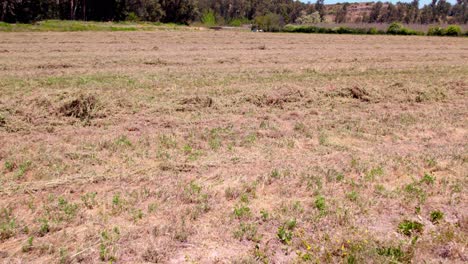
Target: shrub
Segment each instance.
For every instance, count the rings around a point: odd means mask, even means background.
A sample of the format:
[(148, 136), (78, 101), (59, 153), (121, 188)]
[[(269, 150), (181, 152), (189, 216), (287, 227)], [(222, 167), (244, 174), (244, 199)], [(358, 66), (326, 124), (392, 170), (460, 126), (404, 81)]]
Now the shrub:
[(406, 28), (400, 23), (396, 22), (393, 22), (388, 28), (386, 33), (388, 34), (397, 35), (424, 35), (424, 33)]
[(135, 12), (132, 12), (128, 13), (128, 14), (126, 18), (127, 21), (131, 21), (135, 22), (140, 20), (140, 19), (136, 13)]
[(204, 25), (209, 26), (215, 26), (216, 24), (216, 18), (214, 12), (211, 10), (209, 10), (204, 12), (201, 18), (201, 21)]
[(441, 27), (437, 26), (435, 27), (430, 27), (428, 30), (427, 35), (430, 36), (443, 36), (445, 33), (444, 29)]
[(236, 18), (232, 20), (229, 23), (230, 26), (239, 27), (245, 24), (249, 24), (251, 22), (246, 18)]
[(310, 14), (303, 14), (298, 18), (296, 19), (296, 23), (301, 24), (313, 24), (318, 23), (321, 21), (319, 11), (318, 13), (317, 11)]
[(283, 19), (280, 15), (272, 13), (262, 16), (257, 16), (255, 19), (255, 23), (258, 28), (269, 32), (277, 32), (281, 30), (283, 26)]
[(402, 24), (395, 22), (394, 22), (388, 27), (387, 32), (389, 34), (397, 34), (403, 30), (404, 28)]
[(461, 26), (453, 25), (449, 25), (445, 30), (445, 35), (448, 36), (458, 36), (462, 35), (462, 31), (460, 27)]
[(374, 35), (379, 34), (379, 31), (375, 28), (369, 28), (367, 32), (369, 34)]

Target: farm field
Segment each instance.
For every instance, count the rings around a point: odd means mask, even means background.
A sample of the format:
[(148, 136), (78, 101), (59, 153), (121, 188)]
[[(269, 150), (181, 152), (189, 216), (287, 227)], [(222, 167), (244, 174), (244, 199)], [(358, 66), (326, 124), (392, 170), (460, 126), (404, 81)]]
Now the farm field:
[(467, 262), (468, 202), (466, 194), (468, 165), (468, 39), (440, 37), (331, 35), (207, 31), (158, 31), (152, 32), (40, 32), (0, 33), (0, 263), (380, 263), (463, 263)]

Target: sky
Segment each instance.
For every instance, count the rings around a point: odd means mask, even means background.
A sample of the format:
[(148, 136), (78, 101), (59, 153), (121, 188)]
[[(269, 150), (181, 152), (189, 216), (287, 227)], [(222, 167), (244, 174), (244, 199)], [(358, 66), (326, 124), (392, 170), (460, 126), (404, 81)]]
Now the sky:
[[(325, 0), (325, 4), (333, 4), (339, 2), (343, 3), (344, 2), (372, 2), (372, 0), (347, 0), (349, 1), (343, 0)], [(420, 4), (420, 6), (422, 6), (431, 2), (433, 2), (430, 0), (419, 0)], [(399, 0), (388, 0), (388, 2), (396, 3)], [(448, 0), (448, 2), (452, 3), (452, 4), (456, 3), (456, 0)], [(400, 2), (411, 2), (411, 0), (400, 0)], [(309, 1), (313, 3), (316, 2), (313, 0)], [(305, 0), (305, 2), (309, 2), (308, 0)], [(385, 2), (385, 0), (380, 0), (383, 2)], [(376, 2), (379, 0), (373, 0)]]

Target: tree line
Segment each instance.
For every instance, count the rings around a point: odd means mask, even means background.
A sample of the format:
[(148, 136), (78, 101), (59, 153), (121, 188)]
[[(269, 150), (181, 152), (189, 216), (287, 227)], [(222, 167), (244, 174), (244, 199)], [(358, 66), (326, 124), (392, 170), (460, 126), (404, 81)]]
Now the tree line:
[(425, 5), (421, 8), (419, 8), (419, 0), (413, 0), (412, 2), (408, 3), (399, 2), (395, 4), (378, 2), (372, 6), (372, 9), (369, 15), (363, 17), (363, 22), (378, 23), (389, 22), (418, 23), (422, 24), (439, 23), (449, 23), (466, 24), (468, 21), (468, 0), (457, 0), (456, 4), (453, 5), (445, 0), (434, 0), (429, 4)]
[(382, 23), (398, 22), (409, 23), (451, 23), (466, 24), (468, 20), (468, 0), (458, 0), (454, 5), (446, 0), (434, 0), (429, 4), (419, 7), (419, 0), (414, 0), (409, 3), (399, 2), (395, 4), (384, 2), (373, 3), (370, 12), (364, 12), (358, 18), (350, 16), (349, 3), (344, 3), (332, 6), (325, 5), (323, 0), (318, 0), (314, 3), (305, 3), (295, 0), (101, 0), (97, 1), (89, 0), (0, 0), (0, 21), (12, 23), (30, 23), (36, 21), (50, 19), (73, 20), (112, 21), (134, 20), (151, 21), (156, 22), (189, 24), (195, 21), (202, 21), (205, 15), (209, 13), (218, 24), (228, 24), (234, 21), (263, 21), (267, 23), (273, 23), (286, 24), (290, 23), (307, 24), (326, 21), (328, 16), (338, 23), (353, 22)]

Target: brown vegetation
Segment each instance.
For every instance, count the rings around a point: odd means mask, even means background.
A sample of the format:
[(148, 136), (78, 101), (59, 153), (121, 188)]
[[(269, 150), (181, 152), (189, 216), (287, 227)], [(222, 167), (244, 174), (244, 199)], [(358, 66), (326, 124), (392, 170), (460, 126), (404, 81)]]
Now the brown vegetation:
[(106, 262), (129, 263), (319, 263), (345, 262), (349, 263), (432, 262), (463, 263), (467, 261), (467, 141), (468, 40), (464, 38), (285, 34), (213, 31), (187, 32), (160, 31), (146, 32), (0, 33), (0, 83), (0, 262), (55, 263), (91, 263)]

